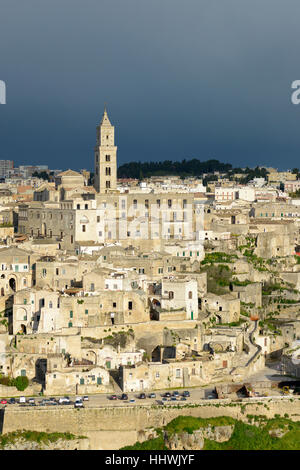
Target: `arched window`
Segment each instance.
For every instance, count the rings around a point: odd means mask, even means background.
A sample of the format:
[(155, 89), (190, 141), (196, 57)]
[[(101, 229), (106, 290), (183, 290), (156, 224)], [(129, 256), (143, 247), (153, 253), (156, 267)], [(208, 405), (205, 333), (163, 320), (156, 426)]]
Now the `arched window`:
[(174, 299), (174, 292), (173, 291), (169, 291), (169, 299)]
[(188, 296), (189, 299), (192, 299), (193, 297), (192, 291), (189, 291)]

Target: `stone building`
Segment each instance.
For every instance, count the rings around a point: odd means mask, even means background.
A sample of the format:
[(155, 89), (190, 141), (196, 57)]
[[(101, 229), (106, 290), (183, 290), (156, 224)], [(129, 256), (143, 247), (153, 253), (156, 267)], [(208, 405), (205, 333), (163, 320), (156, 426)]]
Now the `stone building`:
[(0, 249), (0, 282), (1, 296), (11, 295), (18, 290), (32, 286), (32, 268), (35, 258), (34, 253), (12, 246), (11, 247)]

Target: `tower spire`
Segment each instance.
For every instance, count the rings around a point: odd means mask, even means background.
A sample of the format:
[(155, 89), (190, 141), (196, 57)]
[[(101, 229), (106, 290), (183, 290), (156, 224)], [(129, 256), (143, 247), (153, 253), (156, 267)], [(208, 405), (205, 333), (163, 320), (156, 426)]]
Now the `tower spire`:
[(104, 103), (104, 110), (101, 122), (101, 125), (106, 125), (111, 126), (110, 120), (109, 120), (107, 112), (107, 105), (108, 104)]
[(106, 103), (104, 104), (104, 110), (101, 122), (97, 127), (97, 140), (95, 150), (95, 183), (94, 183), (96, 191), (102, 193), (107, 193), (116, 190), (117, 184), (117, 148), (114, 142), (114, 126), (112, 126), (108, 117)]

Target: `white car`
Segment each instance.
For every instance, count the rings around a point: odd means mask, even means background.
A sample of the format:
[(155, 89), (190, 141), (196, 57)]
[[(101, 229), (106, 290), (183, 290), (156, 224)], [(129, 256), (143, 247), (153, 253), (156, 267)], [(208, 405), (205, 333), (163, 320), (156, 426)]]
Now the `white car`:
[(67, 397), (63, 397), (59, 398), (59, 404), (67, 403), (68, 404), (70, 403), (70, 399)]
[(24, 396), (20, 396), (19, 401), (19, 403), (26, 403), (26, 398)]
[(84, 408), (83, 402), (81, 400), (79, 401), (76, 400), (74, 404), (74, 407), (77, 408)]
[(83, 399), (83, 401), (88, 401), (89, 399), (89, 397), (88, 396), (84, 396)]

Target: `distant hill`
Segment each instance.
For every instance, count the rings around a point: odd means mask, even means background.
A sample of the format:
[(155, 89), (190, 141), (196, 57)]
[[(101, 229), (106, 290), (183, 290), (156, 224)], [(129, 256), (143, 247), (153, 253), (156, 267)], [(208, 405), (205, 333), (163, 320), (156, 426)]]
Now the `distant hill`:
[(172, 175), (184, 177), (191, 176), (197, 177), (203, 175), (203, 173), (210, 173), (217, 171), (225, 173), (232, 169), (232, 164), (224, 163), (213, 159), (202, 162), (196, 158), (191, 160), (174, 161), (168, 160), (157, 162), (132, 162), (121, 165), (118, 169), (118, 178), (135, 178), (140, 179), (152, 176), (161, 176)]

